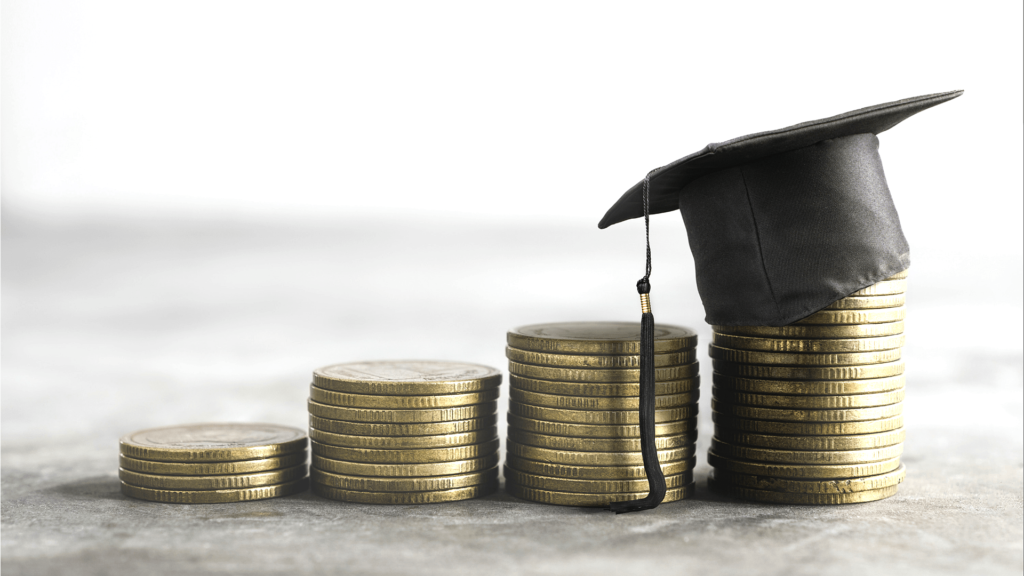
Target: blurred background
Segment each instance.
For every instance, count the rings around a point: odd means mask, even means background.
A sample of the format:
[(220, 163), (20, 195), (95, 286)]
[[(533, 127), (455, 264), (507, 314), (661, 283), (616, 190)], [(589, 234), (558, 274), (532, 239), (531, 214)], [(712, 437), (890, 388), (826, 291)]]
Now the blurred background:
[[(954, 447), (975, 433), (1004, 442), (1017, 456), (1012, 481), (1019, 487), (1024, 369), (1024, 62), (1020, 2), (697, 3), (484, 3), (192, 2), (4, 0), (0, 14), (2, 166), (2, 463), (6, 522), (14, 494), (30, 494), (30, 486), (64, 486), (77, 495), (116, 488), (116, 438), (139, 428), (203, 421), (267, 421), (305, 427), (307, 388), (313, 368), (336, 362), (393, 358), (439, 358), (503, 366), (505, 331), (522, 324), (577, 320), (640, 320), (634, 282), (644, 273), (643, 221), (597, 230), (603, 212), (647, 171), (716, 142), (906, 97), (964, 88), (965, 96), (914, 117), (880, 136), (882, 160), (913, 256), (908, 305), (908, 421)], [(652, 217), (653, 299), (657, 322), (693, 326), (701, 335), (700, 357), (710, 375), (705, 346), (708, 336), (682, 220), (674, 213)], [(4, 525), (4, 559), (56, 553), (29, 531)], [(710, 436), (710, 411), (702, 407), (701, 455)]]

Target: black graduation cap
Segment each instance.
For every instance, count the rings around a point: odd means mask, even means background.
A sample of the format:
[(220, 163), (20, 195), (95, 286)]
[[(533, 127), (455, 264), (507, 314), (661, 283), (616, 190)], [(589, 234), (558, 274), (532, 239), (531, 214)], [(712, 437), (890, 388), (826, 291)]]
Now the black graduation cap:
[[(709, 324), (784, 326), (805, 317), (854, 292), (909, 268), (909, 248), (884, 176), (876, 136), (915, 114), (962, 95), (961, 90), (894, 101), (772, 131), (753, 134), (716, 144), (650, 172), (646, 178), (628, 190), (606, 213), (598, 228), (643, 216), (649, 228), (649, 214), (681, 210), (695, 264), (697, 285)], [(621, 512), (654, 507), (662, 500), (656, 495), (660, 469), (653, 443), (653, 340), (644, 354), (644, 328), (654, 329), (649, 300), (650, 248), (648, 241), (646, 274), (638, 283), (643, 309), (641, 344), (641, 445), (646, 434), (644, 412), (649, 412), (651, 448), (643, 451), (652, 493), (645, 500), (615, 504), (612, 509)], [(647, 466), (648, 455), (653, 456), (654, 466)]]

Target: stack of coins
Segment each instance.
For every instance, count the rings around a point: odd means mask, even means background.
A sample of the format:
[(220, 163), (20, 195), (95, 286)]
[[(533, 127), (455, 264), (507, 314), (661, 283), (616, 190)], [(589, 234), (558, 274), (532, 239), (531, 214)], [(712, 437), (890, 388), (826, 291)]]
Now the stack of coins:
[(300, 429), (268, 424), (196, 424), (138, 431), (120, 439), (120, 476), (122, 493), (131, 497), (159, 502), (192, 504), (240, 502), (283, 496), (303, 491), (307, 486), (307, 435)]
[(719, 493), (762, 502), (804, 504), (838, 504), (874, 501), (894, 495), (906, 472), (900, 460), (905, 435), (902, 414), (905, 381), (902, 354), (906, 271), (855, 293), (787, 327), (737, 327), (715, 326), (710, 352), (714, 365), (713, 416), (716, 432), (707, 458), (715, 469), (708, 485)]
[[(515, 329), (507, 333), (510, 380), (507, 451), (504, 471), (507, 491), (518, 498), (551, 504), (577, 506), (601, 506), (647, 496), (648, 487), (639, 440), (639, 323), (590, 322), (531, 325)], [(656, 441), (659, 459), (668, 487), (665, 503), (692, 495), (699, 379), (695, 357), (696, 333), (683, 327), (657, 325), (655, 338), (656, 388)]]
[(313, 456), (311, 474), (313, 492), (321, 497), (350, 502), (381, 504), (423, 504), (472, 499), (497, 490), (499, 449), (496, 412), (502, 374), (494, 368), (472, 364), (440, 361), (378, 361), (334, 365), (315, 370), (308, 403)]

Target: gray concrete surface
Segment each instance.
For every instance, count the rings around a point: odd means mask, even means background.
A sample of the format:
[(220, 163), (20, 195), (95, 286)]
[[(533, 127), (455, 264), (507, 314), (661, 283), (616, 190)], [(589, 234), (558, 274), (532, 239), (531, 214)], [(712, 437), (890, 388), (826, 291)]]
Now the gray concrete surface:
[[(545, 506), (516, 500), (502, 493), (475, 501), (429, 506), (367, 506), (325, 501), (309, 494), (245, 504), (186, 506), (147, 503), (120, 496), (116, 472), (117, 437), (138, 428), (198, 421), (265, 421), (304, 426), (306, 388), (312, 368), (337, 361), (397, 357), (461, 359), (502, 366), (505, 329), (536, 321), (637, 318), (633, 283), (643, 261), (637, 226), (599, 232), (590, 225), (397, 221), (354, 220), (270, 225), (257, 222), (91, 220), (56, 222), (5, 211), (3, 226), (1, 568), (5, 574), (673, 574), (1020, 574), (1024, 567), (1022, 492), (1024, 384), (1020, 258), (1005, 254), (951, 253), (916, 243), (908, 319), (907, 480), (896, 497), (882, 502), (842, 507), (763, 506), (716, 497), (706, 489), (710, 388), (703, 389), (696, 498), (644, 513), (615, 516), (602, 511)], [(681, 225), (655, 226), (655, 312), (659, 321), (695, 326), (708, 341)], [(987, 271), (961, 279), (960, 269)]]

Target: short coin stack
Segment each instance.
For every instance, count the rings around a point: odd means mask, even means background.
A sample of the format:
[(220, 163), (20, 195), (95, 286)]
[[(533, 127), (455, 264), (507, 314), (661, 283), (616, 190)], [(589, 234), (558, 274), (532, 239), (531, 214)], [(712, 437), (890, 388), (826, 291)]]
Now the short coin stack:
[(900, 460), (905, 436), (902, 414), (905, 380), (902, 353), (906, 271), (863, 289), (794, 324), (783, 327), (715, 327), (710, 352), (714, 365), (713, 414), (715, 433), (707, 459), (715, 469), (708, 485), (718, 492), (745, 499), (775, 503), (808, 504), (840, 504), (873, 501), (893, 496), (906, 474)]
[[(603, 322), (537, 324), (514, 329), (507, 334), (510, 381), (507, 452), (504, 472), (507, 492), (519, 498), (551, 504), (577, 506), (600, 506), (647, 496), (648, 487), (639, 440), (639, 323)], [(665, 503), (692, 495), (699, 379), (695, 357), (696, 333), (683, 327), (657, 325), (655, 338), (656, 378), (656, 441), (659, 459), (668, 487)]]
[(441, 361), (377, 361), (333, 365), (315, 370), (308, 403), (313, 456), (311, 474), (313, 492), (319, 496), (341, 501), (378, 504), (423, 504), (472, 499), (497, 490), (499, 449), (496, 412), (502, 374), (495, 369), (480, 365)]
[(196, 504), (250, 501), (288, 495), (303, 491), (307, 486), (307, 437), (304, 431), (294, 428), (268, 424), (195, 424), (139, 431), (120, 439), (120, 475), (122, 492), (131, 497), (159, 502)]

